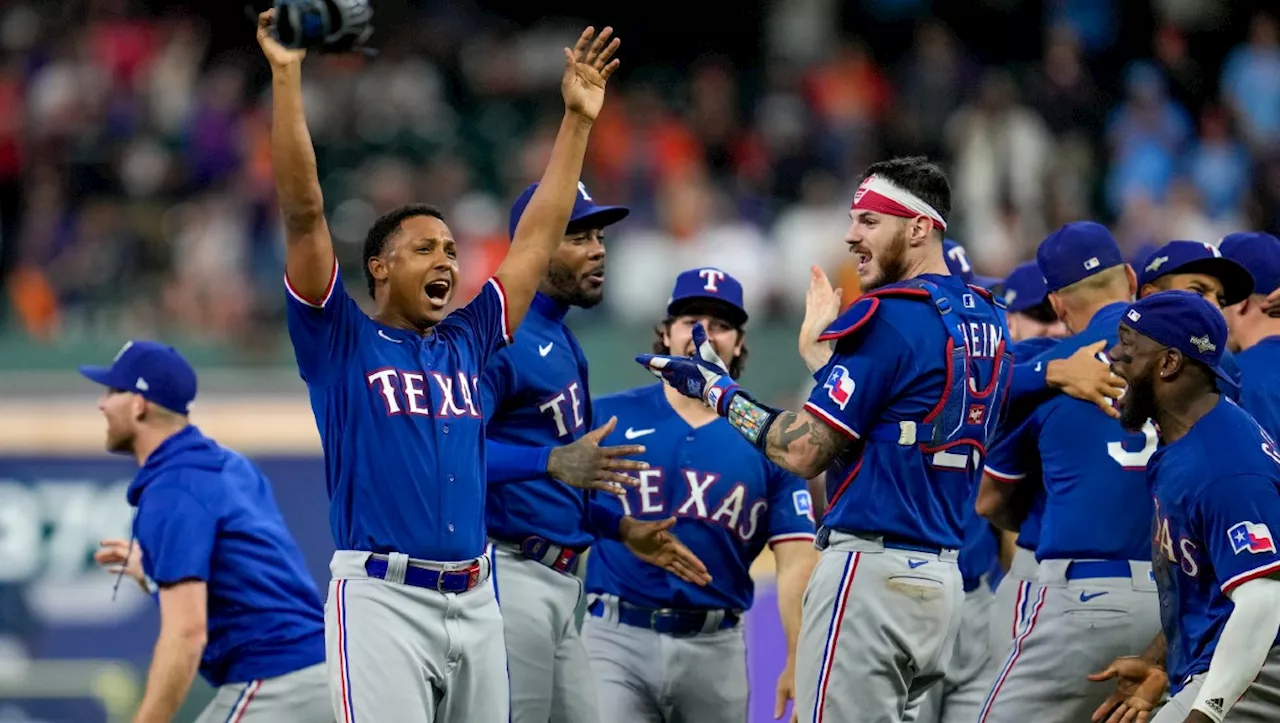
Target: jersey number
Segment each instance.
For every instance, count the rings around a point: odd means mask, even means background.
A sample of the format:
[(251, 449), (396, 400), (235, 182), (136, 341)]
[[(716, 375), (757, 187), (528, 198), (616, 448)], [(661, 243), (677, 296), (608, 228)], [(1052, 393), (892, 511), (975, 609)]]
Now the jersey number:
[(1108, 455), (1126, 470), (1144, 470), (1157, 448), (1157, 434), (1153, 424), (1149, 420), (1142, 426), (1142, 432), (1145, 437), (1144, 445), (1140, 451), (1134, 452), (1125, 449), (1124, 442), (1108, 442), (1107, 447)]

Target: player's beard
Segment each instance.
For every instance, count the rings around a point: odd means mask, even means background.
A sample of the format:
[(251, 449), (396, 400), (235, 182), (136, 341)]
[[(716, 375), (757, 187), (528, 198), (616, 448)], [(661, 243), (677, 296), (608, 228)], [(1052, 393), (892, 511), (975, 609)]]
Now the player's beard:
[(1145, 423), (1153, 417), (1156, 411), (1156, 403), (1153, 377), (1149, 374), (1139, 378), (1129, 380), (1124, 394), (1119, 402), (1120, 422), (1124, 428), (1133, 431), (1141, 430)]
[(556, 300), (569, 306), (574, 306), (582, 308), (592, 308), (600, 303), (603, 298), (603, 284), (591, 290), (585, 287), (587, 276), (598, 268), (591, 269), (582, 275), (576, 275), (567, 267), (553, 260), (548, 266), (547, 277), (550, 286), (555, 290)]
[(875, 254), (875, 260), (879, 267), (880, 271), (879, 275), (867, 281), (863, 292), (868, 291), (903, 280), (907, 273), (906, 254), (909, 242), (905, 226), (890, 242), (882, 252)]

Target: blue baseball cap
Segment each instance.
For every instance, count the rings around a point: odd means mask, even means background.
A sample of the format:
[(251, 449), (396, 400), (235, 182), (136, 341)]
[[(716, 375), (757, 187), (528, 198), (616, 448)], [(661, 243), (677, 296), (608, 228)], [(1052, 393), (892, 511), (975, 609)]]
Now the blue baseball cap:
[(1138, 273), (1138, 283), (1140, 287), (1166, 275), (1181, 273), (1202, 273), (1218, 279), (1223, 284), (1223, 304), (1227, 307), (1245, 299), (1253, 292), (1254, 280), (1245, 267), (1236, 261), (1224, 257), (1218, 248), (1206, 243), (1192, 241), (1174, 240), (1155, 250), (1143, 261)]
[(189, 413), (189, 408), (197, 393), (197, 378), (194, 369), (174, 348), (157, 342), (145, 340), (134, 340), (126, 343), (117, 354), (110, 366), (79, 366), (80, 373), (90, 380), (109, 388), (138, 394), (149, 401), (174, 412), (185, 415)]
[[(601, 206), (596, 204), (583, 183), (579, 182), (576, 198), (567, 229), (576, 229), (603, 228), (622, 220), (630, 213), (630, 208), (619, 206)], [(511, 208), (509, 220), (509, 239), (513, 239), (519, 221), (539, 184), (534, 182), (517, 199)]]
[(1236, 262), (1248, 270), (1254, 282), (1252, 294), (1268, 295), (1280, 287), (1280, 238), (1261, 232), (1241, 232), (1227, 235), (1220, 243), (1219, 250), (1224, 257)]
[(1222, 359), (1226, 348), (1228, 333), (1225, 318), (1219, 309), (1198, 295), (1187, 291), (1173, 290), (1158, 292), (1133, 302), (1125, 311), (1122, 317), (1123, 324), (1167, 347), (1177, 349), (1185, 356), (1207, 366), (1218, 378), (1231, 385), (1237, 384), (1222, 367)]
[(967, 284), (972, 284), (988, 289), (1000, 283), (999, 279), (976, 274), (972, 264), (968, 258), (966, 250), (956, 241), (944, 238), (943, 243), (944, 258), (951, 274), (959, 277)]
[(1003, 282), (1003, 293), (1008, 313), (1014, 313), (1023, 312), (1044, 302), (1047, 297), (1047, 287), (1043, 276), (1036, 262), (1030, 260), (1014, 268)]
[(1115, 239), (1109, 230), (1100, 223), (1085, 221), (1068, 223), (1052, 233), (1041, 242), (1037, 250), (1036, 261), (1046, 283), (1047, 292), (1055, 292), (1103, 271), (1126, 263)]
[(678, 275), (667, 307), (668, 316), (678, 316), (692, 301), (705, 300), (720, 302), (724, 305), (723, 313), (725, 320), (738, 327), (744, 326), (748, 319), (743, 300), (743, 290), (740, 282), (722, 270), (712, 267), (703, 267), (687, 270)]

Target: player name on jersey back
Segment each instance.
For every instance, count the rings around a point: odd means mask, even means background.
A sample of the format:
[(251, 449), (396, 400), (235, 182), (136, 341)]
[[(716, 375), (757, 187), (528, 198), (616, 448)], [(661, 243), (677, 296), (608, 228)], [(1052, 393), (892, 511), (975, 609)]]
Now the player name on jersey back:
[(390, 327), (371, 320), (346, 292), (336, 268), (326, 297), (319, 300), (306, 300), (288, 286), (288, 328), (302, 378), (306, 381), (324, 450), (332, 532), (337, 549), (404, 553), (413, 558), (455, 562), (481, 556), (485, 548), (483, 411), (477, 387), (480, 374), (493, 352), (511, 339), (505, 296), (499, 282), (492, 278), (471, 302), (450, 314), (424, 336), (416, 331)]

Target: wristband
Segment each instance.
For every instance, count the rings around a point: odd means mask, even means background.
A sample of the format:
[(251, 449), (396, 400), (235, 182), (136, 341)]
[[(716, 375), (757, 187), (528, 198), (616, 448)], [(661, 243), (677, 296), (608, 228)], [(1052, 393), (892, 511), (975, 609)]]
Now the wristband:
[(767, 431), (780, 412), (758, 402), (739, 389), (729, 400), (726, 415), (727, 421), (755, 446), (762, 449), (767, 438)]

